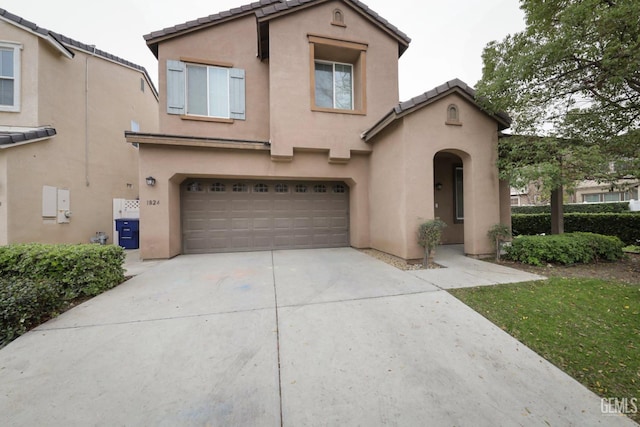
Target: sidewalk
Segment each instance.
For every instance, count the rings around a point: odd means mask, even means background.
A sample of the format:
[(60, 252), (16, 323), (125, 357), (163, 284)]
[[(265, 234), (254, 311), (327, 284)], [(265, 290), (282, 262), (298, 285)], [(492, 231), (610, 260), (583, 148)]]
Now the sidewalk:
[(435, 262), (443, 267), (439, 269), (417, 270), (411, 270), (407, 272), (442, 289), (452, 289), (469, 287), (495, 285), (505, 283), (513, 283), (546, 279), (545, 277), (485, 261), (474, 259), (464, 255), (462, 245), (447, 245), (438, 247), (436, 251)]

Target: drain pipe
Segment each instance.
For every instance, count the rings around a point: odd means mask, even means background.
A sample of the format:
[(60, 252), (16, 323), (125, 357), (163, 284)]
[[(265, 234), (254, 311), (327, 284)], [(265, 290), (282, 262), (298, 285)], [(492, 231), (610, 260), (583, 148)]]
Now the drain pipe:
[[(87, 56), (85, 62), (85, 182), (87, 187), (90, 187), (89, 172), (89, 106), (89, 56)], [(92, 49), (91, 57), (95, 56), (96, 49), (96, 45), (91, 45)]]

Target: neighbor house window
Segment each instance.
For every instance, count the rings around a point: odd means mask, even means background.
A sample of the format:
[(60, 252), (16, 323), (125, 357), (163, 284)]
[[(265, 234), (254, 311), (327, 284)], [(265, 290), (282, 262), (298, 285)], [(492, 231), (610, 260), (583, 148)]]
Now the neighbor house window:
[(367, 44), (342, 40), (333, 39), (314, 35), (308, 35), (310, 46), (311, 94), (311, 109), (315, 111), (354, 114), (366, 114), (366, 58)]
[(603, 192), (605, 193), (583, 194), (583, 202), (590, 203), (611, 202), (628, 201), (631, 197), (631, 192)]
[(243, 69), (232, 68), (230, 64), (220, 65), (193, 63), (184, 61), (167, 60), (167, 113), (183, 115), (183, 118), (200, 119), (216, 119), (231, 122), (230, 118), (245, 120), (245, 73)]
[(319, 107), (349, 110), (353, 109), (353, 66), (349, 64), (336, 63), (332, 62), (315, 61), (315, 97), (316, 105)]
[(20, 55), (21, 45), (3, 42), (0, 42), (0, 111), (19, 111), (20, 107)]
[(464, 200), (463, 169), (460, 165), (454, 168), (454, 192), (455, 214), (455, 222), (462, 222), (464, 219)]

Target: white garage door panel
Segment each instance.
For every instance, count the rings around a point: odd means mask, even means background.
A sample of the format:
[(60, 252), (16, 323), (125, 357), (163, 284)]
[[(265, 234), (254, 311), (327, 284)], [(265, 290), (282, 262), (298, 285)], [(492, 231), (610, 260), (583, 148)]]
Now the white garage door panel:
[(324, 247), (349, 246), (348, 216), (349, 197), (347, 186), (343, 183), (325, 182), (251, 181), (238, 181), (207, 179), (188, 179), (182, 186), (181, 196), (182, 204), (183, 253), (193, 253)]

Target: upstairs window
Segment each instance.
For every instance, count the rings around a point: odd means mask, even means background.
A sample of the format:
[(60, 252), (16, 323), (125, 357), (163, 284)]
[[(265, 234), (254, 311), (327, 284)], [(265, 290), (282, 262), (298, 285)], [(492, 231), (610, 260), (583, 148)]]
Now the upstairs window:
[(12, 111), (16, 112), (20, 110), (20, 53), (21, 45), (9, 43), (4, 42), (0, 42), (0, 111)]
[(349, 64), (321, 61), (315, 61), (315, 100), (316, 106), (320, 107), (347, 110), (353, 110), (353, 66)]
[(309, 34), (308, 37), (310, 45), (310, 82), (311, 110), (323, 112), (366, 115), (366, 52), (369, 46), (364, 43), (335, 39)]
[(187, 114), (224, 118), (229, 118), (229, 70), (226, 68), (211, 66), (204, 66), (187, 64), (186, 68), (187, 72), (186, 80), (187, 90)]
[(185, 118), (205, 118), (227, 120), (236, 119), (245, 120), (245, 74), (244, 70), (226, 66), (167, 60), (167, 113), (181, 115)]

